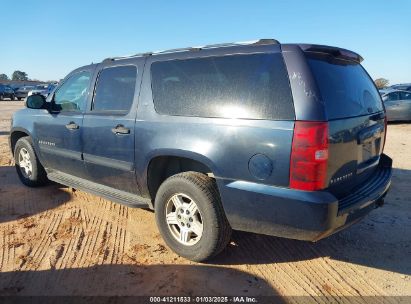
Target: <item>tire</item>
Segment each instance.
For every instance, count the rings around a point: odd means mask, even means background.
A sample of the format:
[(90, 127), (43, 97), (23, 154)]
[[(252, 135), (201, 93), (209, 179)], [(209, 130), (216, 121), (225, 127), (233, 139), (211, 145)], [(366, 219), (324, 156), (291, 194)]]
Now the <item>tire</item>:
[(27, 186), (32, 187), (38, 187), (46, 184), (48, 180), (47, 175), (44, 168), (41, 164), (36, 155), (30, 139), (29, 137), (21, 137), (17, 142), (14, 149), (15, 167), (18, 175), (22, 183)]
[(17, 100), (20, 101), (23, 99), (19, 97), (18, 96)]
[(4, 100), (3, 99), (3, 95), (0, 94), (0, 101)]
[[(158, 228), (166, 244), (175, 252), (179, 255), (192, 261), (201, 262), (210, 259), (220, 253), (226, 246), (230, 240), (232, 231), (224, 212), (217, 187), (215, 181), (203, 174), (196, 172), (184, 172), (170, 177), (162, 183), (157, 193), (155, 200), (155, 215)], [(191, 233), (180, 233), (187, 230), (191, 230)], [(193, 202), (194, 204), (197, 209), (193, 209)], [(176, 201), (180, 207), (176, 207)], [(202, 232), (196, 234), (194, 231)]]

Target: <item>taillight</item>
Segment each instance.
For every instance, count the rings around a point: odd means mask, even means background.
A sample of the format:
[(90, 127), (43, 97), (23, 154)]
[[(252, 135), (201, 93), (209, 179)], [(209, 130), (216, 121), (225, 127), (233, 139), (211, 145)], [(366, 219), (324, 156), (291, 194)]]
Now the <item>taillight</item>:
[(382, 153), (384, 150), (386, 141), (387, 129), (387, 116), (385, 116), (384, 119), (384, 139)]
[(310, 191), (324, 189), (326, 185), (328, 153), (328, 122), (295, 121), (295, 123), (291, 154), (290, 169), (290, 188)]

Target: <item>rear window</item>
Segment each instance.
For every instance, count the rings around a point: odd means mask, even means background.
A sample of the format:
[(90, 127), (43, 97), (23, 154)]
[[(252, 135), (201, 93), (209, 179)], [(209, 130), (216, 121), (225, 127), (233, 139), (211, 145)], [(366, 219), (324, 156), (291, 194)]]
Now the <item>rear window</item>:
[(285, 120), (294, 119), (294, 112), (288, 77), (281, 54), (254, 54), (250, 55), (236, 55), (155, 62), (151, 65), (152, 85), (155, 109), (159, 114), (183, 116), (231, 118)]
[(361, 65), (357, 63), (349, 61), (338, 60), (330, 56), (319, 56), (310, 54), (308, 57), (308, 62), (320, 91), (321, 96), (326, 105), (326, 110), (328, 119), (334, 119), (358, 116), (378, 112), (383, 110), (381, 98), (371, 79)]

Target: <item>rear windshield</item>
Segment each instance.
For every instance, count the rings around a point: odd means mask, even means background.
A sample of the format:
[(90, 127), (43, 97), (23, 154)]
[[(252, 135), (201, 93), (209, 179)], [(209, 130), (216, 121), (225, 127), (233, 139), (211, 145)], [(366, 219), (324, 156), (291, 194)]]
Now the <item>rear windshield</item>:
[(336, 119), (364, 115), (382, 111), (383, 109), (381, 98), (371, 79), (360, 64), (350, 61), (338, 60), (330, 56), (322, 56), (309, 54), (308, 57), (308, 62), (320, 91), (322, 99), (325, 102), (327, 115), (328, 119)]
[(294, 118), (294, 110), (288, 78), (282, 55), (278, 54), (265, 54), (235, 55), (154, 62), (151, 66), (152, 86), (155, 109), (159, 114), (185, 116), (233, 118), (285, 120), (290, 120)]

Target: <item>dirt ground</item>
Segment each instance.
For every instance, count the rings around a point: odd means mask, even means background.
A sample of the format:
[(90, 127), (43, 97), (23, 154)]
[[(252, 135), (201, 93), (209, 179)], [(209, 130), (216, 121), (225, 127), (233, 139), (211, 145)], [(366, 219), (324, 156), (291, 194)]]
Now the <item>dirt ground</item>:
[[(355, 301), (361, 302), (360, 296), (390, 296), (411, 295), (411, 124), (389, 124), (385, 152), (394, 159), (394, 173), (391, 191), (387, 197), (385, 206), (374, 211), (366, 219), (346, 230), (314, 244), (310, 243), (239, 232), (234, 233), (232, 242), (222, 254), (208, 264), (193, 263), (177, 256), (166, 247), (157, 230), (152, 211), (129, 208), (80, 191), (76, 191), (54, 184), (44, 188), (32, 189), (23, 186), (18, 180), (8, 148), (7, 140), (11, 113), (21, 107), (23, 102), (0, 102), (0, 295), (222, 295), (259, 295), (308, 296), (313, 302), (329, 302), (323, 296), (333, 297), (339, 303), (343, 296), (352, 296)], [(373, 302), (398, 302), (398, 298), (377, 298)], [(305, 302), (306, 298), (286, 298), (286, 302)]]

